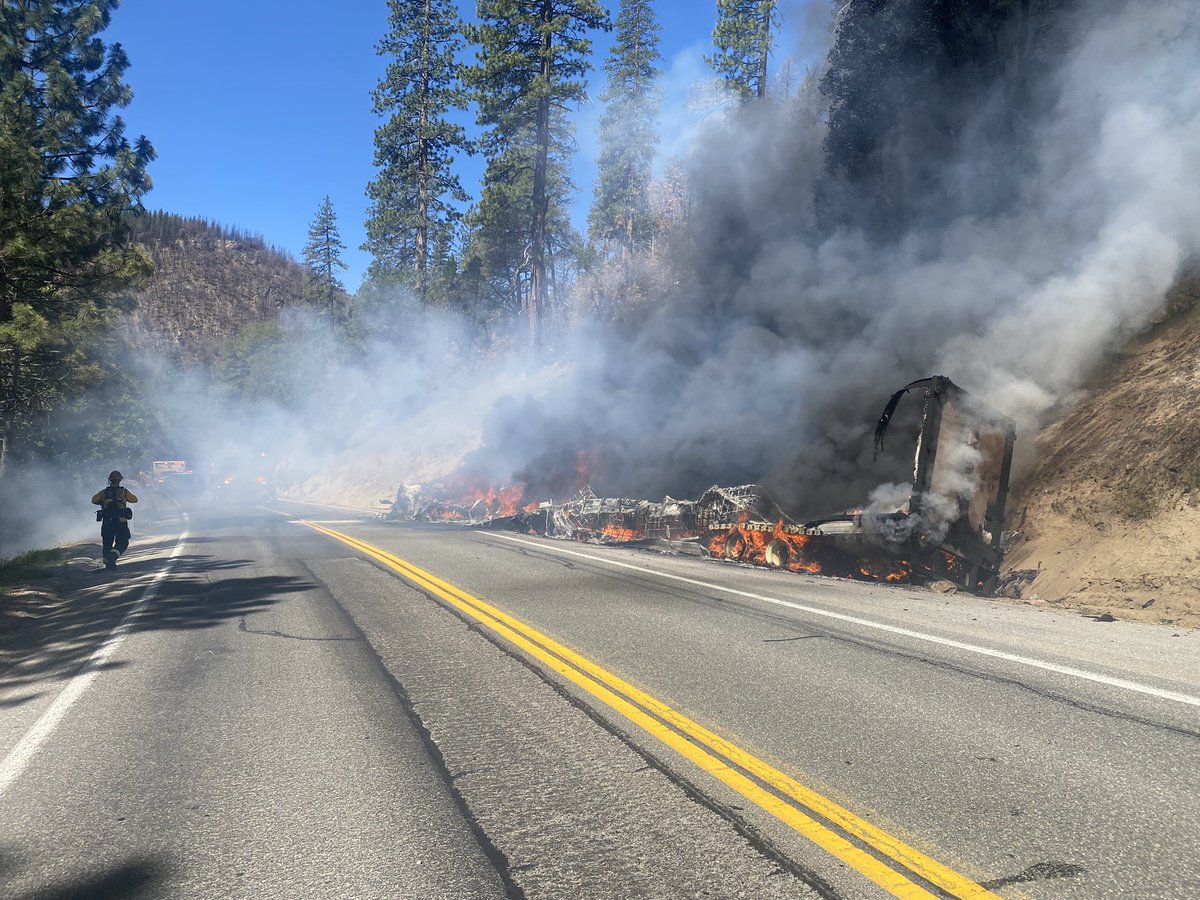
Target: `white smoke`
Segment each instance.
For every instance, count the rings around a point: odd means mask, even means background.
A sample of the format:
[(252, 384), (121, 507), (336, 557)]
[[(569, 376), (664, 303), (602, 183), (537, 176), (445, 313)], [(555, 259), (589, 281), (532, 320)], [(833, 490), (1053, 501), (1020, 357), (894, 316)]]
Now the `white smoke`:
[[(519, 351), (471, 356), (471, 325), (451, 316), (403, 314), (393, 321), (371, 320), (350, 354), (318, 323), (289, 325), (289, 403), (238, 403), (199, 374), (164, 374), (155, 381), (160, 408), (192, 411), (190, 433), (179, 438), (201, 457), (261, 444), (287, 460), (286, 480), (331, 503), (357, 478), (389, 486), (444, 479), (463, 464), (496, 482), (526, 479), (540, 491), (561, 491), (581, 449), (591, 451), (596, 492), (611, 496), (696, 496), (711, 484), (764, 483), (789, 513), (803, 519), (870, 501), (870, 511), (894, 512), (911, 473), (911, 455), (874, 466), (870, 438), (880, 409), (891, 391), (919, 377), (942, 373), (1015, 420), (1025, 445), (1111, 351), (1152, 319), (1182, 267), (1200, 248), (1200, 67), (1195, 64), (1196, 13), (1189, 4), (1158, 0), (1098, 11), (1082, 8), (1054, 80), (1057, 102), (1031, 131), (1036, 141), (1005, 176), (1012, 202), (1003, 213), (964, 215), (884, 243), (854, 229), (818, 238), (812, 200), (824, 167), (824, 125), (811, 93), (797, 103), (766, 103), (698, 125), (691, 113), (674, 123), (663, 154), (690, 156), (687, 245), (673, 247), (671, 290), (637, 304), (620, 323), (581, 322), (548, 368)], [(988, 148), (967, 122), (959, 159), (946, 161), (944, 179), (969, 191)], [(963, 460), (964, 481), (924, 507), (949, 515), (972, 485), (970, 460)]]

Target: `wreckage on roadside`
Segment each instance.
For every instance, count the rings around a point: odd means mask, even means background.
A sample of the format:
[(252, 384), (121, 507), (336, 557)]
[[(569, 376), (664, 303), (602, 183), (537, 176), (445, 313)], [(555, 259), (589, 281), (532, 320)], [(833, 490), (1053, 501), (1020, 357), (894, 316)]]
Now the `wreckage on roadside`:
[(793, 521), (759, 485), (714, 486), (692, 501), (666, 497), (661, 501), (598, 497), (586, 486), (568, 501), (528, 501), (520, 484), (497, 489), (476, 485), (419, 485), (402, 487), (388, 516), (394, 518), (510, 529), (562, 539), (608, 543), (640, 543), (678, 550), (694, 550), (713, 558), (797, 572), (880, 582), (904, 583), (946, 579), (967, 590), (989, 592), (998, 577), (1003, 553), (1001, 543), (1015, 435), (1014, 424), (941, 375), (912, 382), (891, 396), (874, 432), (877, 455), (898, 405), (907, 392), (920, 391), (923, 407), (914, 453), (913, 479), (905, 500), (898, 507), (858, 509), (806, 522)]

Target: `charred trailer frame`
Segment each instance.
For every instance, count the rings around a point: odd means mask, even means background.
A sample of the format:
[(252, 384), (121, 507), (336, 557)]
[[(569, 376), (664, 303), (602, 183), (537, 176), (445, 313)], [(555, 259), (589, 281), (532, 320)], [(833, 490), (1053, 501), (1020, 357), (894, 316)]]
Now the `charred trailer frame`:
[[(892, 399), (921, 384), (924, 389), (922, 421), (916, 449), (913, 488), (909, 513), (920, 521), (946, 516), (944, 508), (934, 515), (933, 505), (951, 499), (958, 507), (944, 534), (932, 534), (919, 528), (913, 536), (912, 564), (930, 577), (945, 578), (971, 590), (992, 591), (1000, 570), (1003, 554), (1002, 539), (1016, 431), (1014, 422), (975, 398), (945, 376), (936, 376), (911, 384)], [(962, 461), (964, 451), (971, 456), (970, 476), (974, 489), (965, 493), (954, 481), (963, 477)]]

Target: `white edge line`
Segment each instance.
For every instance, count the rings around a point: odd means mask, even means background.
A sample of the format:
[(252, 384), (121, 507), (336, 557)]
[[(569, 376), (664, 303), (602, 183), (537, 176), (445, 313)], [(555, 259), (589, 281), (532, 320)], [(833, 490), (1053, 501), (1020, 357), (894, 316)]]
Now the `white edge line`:
[(903, 636), (1086, 680), (1200, 708), (1200, 698), (1101, 674), (937, 636), (844, 614), (722, 586), (718, 584), (662, 572), (649, 568), (490, 531), (476, 531), (481, 535), (502, 539), (546, 550), (577, 557), (718, 591)]
[(52, 734), (70, 709), (80, 698), (127, 637), (140, 614), (155, 597), (162, 582), (172, 568), (172, 564), (182, 549), (189, 534), (185, 529), (163, 566), (144, 590), (141, 597), (25, 735), (0, 763), (0, 797), (2, 797), (22, 773), (45, 742)]

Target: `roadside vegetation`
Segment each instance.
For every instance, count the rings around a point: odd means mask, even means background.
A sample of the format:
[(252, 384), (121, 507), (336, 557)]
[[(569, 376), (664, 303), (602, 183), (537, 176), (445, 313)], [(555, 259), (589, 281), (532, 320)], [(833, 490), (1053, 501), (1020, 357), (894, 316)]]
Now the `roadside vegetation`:
[[(799, 67), (779, 40), (787, 5), (771, 0), (715, 0), (706, 76), (690, 87), (690, 112), (706, 115), (702, 140), (680, 141), (665, 95), (660, 21), (653, 0), (481, 0), (469, 22), (453, 0), (390, 0), (376, 50), (386, 67), (378, 85), (362, 85), (379, 117), (365, 231), (372, 262), (362, 285), (346, 286), (338, 205), (316, 178), (307, 243), (297, 257), (231, 225), (144, 209), (155, 151), (148, 137), (126, 135), (119, 112), (133, 101), (124, 52), (103, 37), (119, 0), (29, 0), (0, 7), (0, 509), (70, 507), (82, 475), (179, 456), (189, 440), (237, 408), (236, 438), (247, 443), (302, 421), (305, 449), (328, 460), (353, 440), (377, 461), (397, 452), (389, 432), (405, 404), (456, 405), (452, 387), (493, 384), (492, 373), (514, 359), (533, 360), (555, 385), (576, 365), (584, 385), (550, 411), (512, 403), (498, 422), (466, 403), (475, 433), (409, 429), (411, 468), (440, 477), (427, 448), (509, 440), (508, 471), (580, 455), (627, 477), (621, 490), (682, 495), (712, 483), (760, 480), (823, 513), (862, 501), (874, 486), (860, 454), (881, 393), (947, 364), (1014, 403), (1026, 435), (1064, 415), (1074, 424), (1049, 432), (1014, 523), (1028, 538), (1056, 517), (1094, 529), (1148, 528), (1200, 502), (1195, 429), (1178, 411), (1191, 406), (1193, 358), (1164, 344), (1142, 344), (1124, 382), (1104, 380), (1105, 360), (1152, 319), (1193, 247), (1177, 234), (1179, 265), (1155, 248), (1130, 262), (1121, 254), (1174, 218), (1137, 219), (1150, 196), (1194, 211), (1185, 180), (1155, 194), (1169, 142), (1139, 141), (1154, 158), (1126, 168), (1147, 180), (1082, 181), (1098, 145), (1123, 133), (1100, 104), (1110, 94), (1135, 109), (1153, 84), (1101, 66), (1080, 80), (1116, 79), (1071, 98), (1062, 66), (1081, 30), (1139, 21), (1072, 1), (832, 3), (825, 49)], [(578, 112), (595, 104), (595, 183), (575, 184)], [(1154, 341), (1178, 340), (1195, 298), (1176, 290)], [(1105, 427), (1104, 397), (1120, 397), (1127, 417), (1152, 438)], [(482, 159), (482, 184), (472, 194), (457, 173), (468, 154)], [(1155, 60), (1173, 60), (1175, 38), (1156, 26), (1149, 34)], [(1099, 154), (1101, 174), (1139, 149), (1121, 144)], [(571, 201), (591, 196), (586, 231), (571, 223)], [(24, 526), (0, 516), (0, 548)], [(1083, 471), (1104, 485), (1075, 502)], [(1144, 73), (1193, 77), (1162, 62)], [(346, 482), (362, 476), (361, 459), (345, 463)], [(383, 483), (398, 484), (394, 465), (379, 464)], [(1090, 376), (1094, 408), (1075, 393)], [(1136, 397), (1154, 399), (1151, 419)]]
[(16, 589), (38, 580), (53, 570), (64, 558), (65, 550), (57, 549), (43, 549), (28, 551), (10, 559), (0, 560), (0, 598), (10, 594)]

